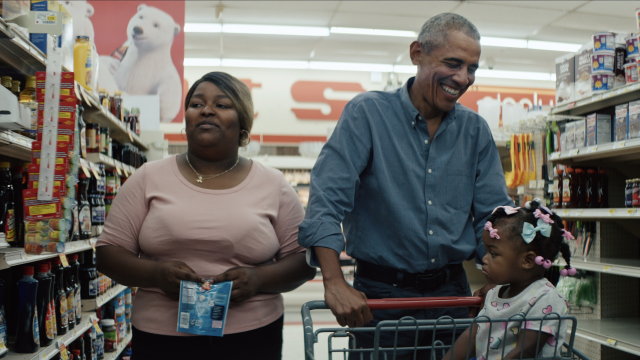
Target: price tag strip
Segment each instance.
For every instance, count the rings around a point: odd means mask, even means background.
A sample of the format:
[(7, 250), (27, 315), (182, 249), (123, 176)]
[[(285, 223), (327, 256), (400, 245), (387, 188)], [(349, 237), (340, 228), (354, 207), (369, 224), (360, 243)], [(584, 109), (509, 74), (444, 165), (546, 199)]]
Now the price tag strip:
[(614, 143), (613, 148), (613, 149), (617, 149), (624, 148), (625, 144), (625, 143), (624, 139), (623, 141), (619, 141)]
[(83, 158), (81, 161), (81, 167), (86, 177), (87, 176), (89, 179), (91, 176), (91, 174), (88, 168), (87, 169), (87, 164), (85, 160)]
[(588, 153), (592, 153), (597, 152), (597, 147), (598, 149), (597, 145), (595, 146), (589, 147), (588, 152)]
[(579, 153), (579, 149), (574, 149), (570, 151), (570, 155), (573, 156), (577, 156)]
[(60, 255), (59, 253), (59, 257), (63, 266), (64, 267), (68, 267), (69, 265), (67, 258), (65, 253), (61, 253)]
[(96, 179), (100, 179), (101, 178), (98, 172), (97, 167), (93, 162), (90, 162), (89, 164), (92, 172)]

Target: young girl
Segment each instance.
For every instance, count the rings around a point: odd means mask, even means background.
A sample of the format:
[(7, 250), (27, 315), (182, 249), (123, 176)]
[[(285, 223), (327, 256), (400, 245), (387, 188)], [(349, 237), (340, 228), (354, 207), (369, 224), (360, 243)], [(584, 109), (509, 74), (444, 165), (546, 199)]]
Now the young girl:
[[(566, 316), (568, 309), (568, 303), (544, 277), (545, 270), (549, 268), (560, 251), (568, 265), (560, 271), (562, 276), (575, 275), (576, 269), (570, 267), (570, 252), (568, 244), (563, 241), (563, 237), (573, 238), (564, 228), (561, 218), (542, 205), (536, 200), (526, 203), (525, 208), (498, 207), (488, 219), (483, 234), (483, 242), (487, 252), (483, 260), (482, 272), (490, 284), (499, 284), (486, 294), (484, 306), (476, 319), (508, 319), (508, 322), (478, 323), (466, 330), (455, 343), (453, 347), (453, 358), (450, 350), (443, 359), (466, 359), (469, 336), (476, 347), (471, 348), (469, 357), (482, 360), (532, 358), (536, 356), (548, 358), (560, 353), (567, 329), (567, 321), (560, 321), (558, 316)], [(542, 318), (548, 315), (543, 321), (527, 321), (531, 318)], [(523, 322), (523, 315), (528, 320)]]

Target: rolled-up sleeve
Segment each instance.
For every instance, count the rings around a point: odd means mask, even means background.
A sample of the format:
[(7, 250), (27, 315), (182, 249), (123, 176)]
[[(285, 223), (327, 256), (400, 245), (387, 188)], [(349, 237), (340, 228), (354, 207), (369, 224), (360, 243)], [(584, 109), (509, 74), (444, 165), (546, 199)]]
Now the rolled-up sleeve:
[(298, 239), (300, 245), (309, 249), (313, 247), (324, 247), (333, 249), (339, 253), (343, 250), (345, 242), (341, 227), (341, 223), (347, 213), (353, 209), (355, 193), (360, 184), (360, 175), (366, 167), (370, 157), (372, 146), (370, 126), (364, 107), (358, 102), (356, 98), (347, 104), (333, 133), (323, 148), (311, 173), (311, 182), (309, 203), (304, 221), (300, 224)]
[(487, 218), (496, 207), (507, 205), (512, 206), (514, 205), (507, 193), (505, 178), (498, 150), (488, 125), (485, 121), (482, 121), (478, 146), (478, 160), (474, 192), (473, 207), (473, 212), (474, 220), (473, 225), (476, 236), (477, 243), (476, 252), (476, 263), (482, 264), (482, 257), (486, 254), (486, 250), (483, 245), (482, 240), (482, 233)]

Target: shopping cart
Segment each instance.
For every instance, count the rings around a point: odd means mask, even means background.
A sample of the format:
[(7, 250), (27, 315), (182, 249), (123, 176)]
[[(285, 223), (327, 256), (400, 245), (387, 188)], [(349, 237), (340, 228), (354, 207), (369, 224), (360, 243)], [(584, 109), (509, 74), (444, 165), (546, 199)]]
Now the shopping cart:
[[(561, 321), (568, 321), (568, 331), (565, 344), (557, 344), (555, 353), (560, 355), (552, 359), (565, 360), (577, 359), (588, 360), (585, 356), (573, 348), (577, 323), (576, 318), (572, 316), (562, 316), (556, 313), (547, 314), (543, 317), (525, 317), (521, 314), (513, 316), (507, 319), (490, 319), (485, 316), (480, 316), (473, 319), (454, 319), (448, 316), (442, 317), (436, 320), (417, 320), (411, 317), (406, 317), (396, 321), (385, 320), (380, 322), (374, 327), (348, 328), (322, 328), (314, 331), (311, 310), (329, 309), (324, 301), (312, 301), (304, 304), (301, 311), (303, 320), (304, 332), (305, 360), (315, 360), (314, 346), (318, 343), (320, 334), (328, 334), (328, 356), (329, 360), (333, 359), (334, 354), (343, 354), (338, 358), (347, 359), (351, 355), (363, 360), (396, 359), (396, 353), (403, 351), (413, 351), (413, 359), (417, 359), (418, 351), (429, 350), (432, 358), (419, 360), (443, 360), (444, 355), (455, 341), (451, 334), (451, 341), (447, 344), (440, 340), (436, 340), (437, 333), (447, 331), (455, 334), (472, 325), (488, 323), (490, 327), (507, 322), (539, 321), (542, 328), (542, 321), (549, 320), (558, 320), (558, 332)], [(407, 298), (367, 300), (370, 310), (413, 309), (467, 307), (480, 307), (482, 303), (482, 297), (436, 297), (432, 298)], [(373, 348), (357, 348), (356, 337), (358, 333), (373, 333), (374, 343)], [(398, 347), (398, 334), (412, 334), (415, 340), (413, 347)], [(432, 335), (432, 346), (418, 346), (418, 335), (420, 331), (430, 331)], [(380, 343), (381, 333), (391, 333), (395, 339), (392, 347), (383, 347)], [(334, 338), (348, 338), (349, 348), (339, 348), (332, 346)], [(469, 340), (467, 355), (474, 344)], [(540, 330), (537, 341), (540, 342)], [(543, 359), (536, 354), (536, 359)], [(504, 352), (500, 359), (505, 356)], [(488, 344), (485, 349), (489, 348)]]

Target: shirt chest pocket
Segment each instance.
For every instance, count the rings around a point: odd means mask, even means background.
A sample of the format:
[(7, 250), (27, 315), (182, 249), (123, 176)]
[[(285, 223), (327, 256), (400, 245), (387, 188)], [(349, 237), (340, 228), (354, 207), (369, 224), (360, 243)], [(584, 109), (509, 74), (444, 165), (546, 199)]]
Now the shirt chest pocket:
[(445, 189), (445, 204), (456, 210), (461, 210), (470, 211), (470, 207), (473, 199), (474, 189), (474, 178), (473, 173), (470, 169), (464, 168), (449, 168), (446, 170)]

